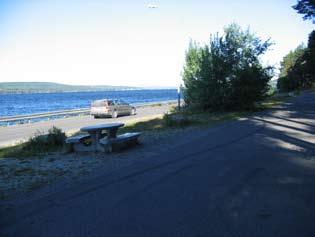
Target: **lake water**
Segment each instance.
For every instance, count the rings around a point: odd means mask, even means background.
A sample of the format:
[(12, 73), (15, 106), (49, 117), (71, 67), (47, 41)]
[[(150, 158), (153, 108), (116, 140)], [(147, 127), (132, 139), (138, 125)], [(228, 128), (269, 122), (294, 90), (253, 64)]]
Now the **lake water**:
[(78, 92), (56, 93), (45, 93), (23, 94), (0, 94), (0, 117), (46, 112), (71, 109), (88, 108), (90, 105), (91, 101), (104, 98), (117, 99), (121, 99), (131, 104), (139, 104), (171, 100), (175, 100), (177, 97), (177, 91), (173, 89), (161, 90), (137, 90), (115, 91), (91, 92)]

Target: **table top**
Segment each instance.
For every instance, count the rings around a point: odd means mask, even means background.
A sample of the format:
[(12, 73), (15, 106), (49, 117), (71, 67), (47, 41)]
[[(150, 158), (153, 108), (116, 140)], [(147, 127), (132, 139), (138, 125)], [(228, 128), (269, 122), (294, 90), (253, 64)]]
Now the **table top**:
[(81, 131), (86, 132), (96, 131), (103, 130), (109, 130), (118, 128), (124, 126), (124, 124), (122, 123), (110, 123), (106, 124), (101, 124), (89, 126), (83, 127), (80, 129)]

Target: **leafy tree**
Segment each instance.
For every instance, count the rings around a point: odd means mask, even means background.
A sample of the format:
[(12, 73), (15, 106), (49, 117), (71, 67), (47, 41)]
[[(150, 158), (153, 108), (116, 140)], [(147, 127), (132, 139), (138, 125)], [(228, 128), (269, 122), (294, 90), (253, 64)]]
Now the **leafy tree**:
[(289, 91), (297, 89), (302, 89), (305, 76), (306, 75), (302, 75), (305, 73), (305, 57), (307, 49), (306, 49), (304, 45), (299, 45), (295, 50), (291, 51), (285, 56), (284, 57), (281, 63), (280, 73), (277, 86), (281, 91)]
[[(281, 63), (281, 70), (277, 85), (278, 88), (283, 91), (289, 91), (299, 89), (304, 89), (311, 88), (315, 81), (315, 30), (309, 35), (309, 39), (307, 48), (301, 45), (293, 51), (284, 57)], [(300, 14), (304, 14), (303, 19), (306, 20), (312, 20), (313, 23), (315, 23), (315, 0), (299, 0), (297, 4), (292, 7)]]
[(315, 23), (315, 0), (299, 0), (297, 4), (292, 7), (300, 14), (301, 14), (305, 15), (303, 17), (304, 20), (312, 20), (313, 23)]
[(248, 30), (243, 31), (237, 24), (232, 24), (225, 28), (223, 36), (215, 35), (210, 37), (210, 41), (209, 45), (200, 46), (196, 43), (191, 42), (186, 53), (186, 61), (183, 72), (183, 79), (185, 87), (185, 91), (184, 95), (185, 101), (188, 105), (210, 110), (223, 110), (246, 109), (251, 109), (257, 101), (261, 100), (266, 95), (268, 88), (268, 82), (272, 75), (272, 69), (269, 67), (263, 67), (260, 62), (259, 57), (266, 52), (268, 48), (271, 44), (269, 40), (264, 42)]
[(281, 91), (290, 91), (300, 89), (307, 89), (312, 87), (315, 81), (315, 30), (309, 36), (308, 46), (306, 47), (303, 45), (298, 46), (295, 50), (286, 55), (281, 63), (280, 73), (277, 86)]
[(301, 63), (303, 57), (304, 57), (306, 50), (306, 48), (304, 44), (300, 44), (295, 50), (291, 51), (285, 56), (280, 64), (281, 65), (280, 72), (280, 77), (284, 77), (287, 76), (290, 71), (296, 64)]
[(308, 45), (307, 64), (308, 70), (310, 74), (311, 78), (312, 81), (315, 82), (315, 30), (314, 30), (310, 33), (308, 41)]

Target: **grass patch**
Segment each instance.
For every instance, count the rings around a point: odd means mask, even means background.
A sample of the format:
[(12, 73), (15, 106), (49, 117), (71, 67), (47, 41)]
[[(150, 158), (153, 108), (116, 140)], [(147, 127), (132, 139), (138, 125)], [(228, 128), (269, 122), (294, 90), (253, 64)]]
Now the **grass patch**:
[(143, 131), (160, 131), (169, 129), (184, 128), (195, 126), (212, 126), (224, 121), (238, 119), (247, 115), (248, 115), (248, 112), (228, 112), (216, 113), (198, 112), (194, 112), (186, 110), (183, 110), (179, 112), (174, 112), (164, 115), (163, 117), (150, 119), (145, 121), (140, 121), (128, 124), (122, 128), (119, 129), (119, 133), (122, 133), (136, 131), (142, 132)]
[(285, 95), (276, 95), (269, 97), (263, 101), (257, 104), (257, 110), (261, 110), (270, 109), (280, 105), (288, 101), (288, 100), (293, 97), (287, 94), (283, 94)]
[(154, 130), (158, 129), (162, 129), (163, 127), (162, 119), (160, 118), (155, 118), (153, 119), (152, 119), (144, 121), (136, 122), (128, 124), (125, 126), (119, 129), (119, 133), (129, 132), (133, 130), (141, 131)]
[(151, 118), (141, 121), (136, 121), (131, 123), (127, 123), (124, 127), (121, 128), (117, 131), (121, 134), (122, 133), (136, 131), (149, 131), (153, 130), (155, 131), (165, 129), (165, 123), (164, 125), (163, 117), (157, 117), (155, 118)]
[(119, 133), (122, 133), (136, 131), (155, 131), (176, 128), (184, 128), (192, 126), (213, 126), (225, 121), (236, 120), (241, 118), (246, 117), (255, 112), (267, 109), (273, 108), (287, 101), (292, 97), (287, 94), (282, 95), (274, 95), (269, 97), (265, 100), (257, 104), (256, 109), (249, 111), (243, 111), (221, 112), (208, 112), (192, 110), (186, 108), (182, 108), (179, 112), (175, 106), (172, 107), (169, 114), (165, 114), (163, 117), (151, 119), (144, 121), (140, 121), (128, 124), (124, 128), (119, 129)]
[(34, 156), (38, 156), (46, 154), (50, 152), (60, 151), (63, 150), (66, 137), (62, 130), (53, 126), (48, 132), (48, 134), (43, 134), (38, 132), (26, 142), (13, 146), (0, 149), (0, 158), (9, 157), (21, 158)]

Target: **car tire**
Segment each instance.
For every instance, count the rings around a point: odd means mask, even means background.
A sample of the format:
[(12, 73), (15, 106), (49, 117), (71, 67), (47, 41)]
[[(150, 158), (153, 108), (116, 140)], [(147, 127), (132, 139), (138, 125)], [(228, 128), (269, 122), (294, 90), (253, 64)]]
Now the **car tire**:
[(100, 116), (98, 115), (94, 115), (95, 120), (96, 119), (100, 118)]
[(117, 118), (118, 116), (118, 114), (116, 110), (112, 112), (111, 117), (113, 118)]

